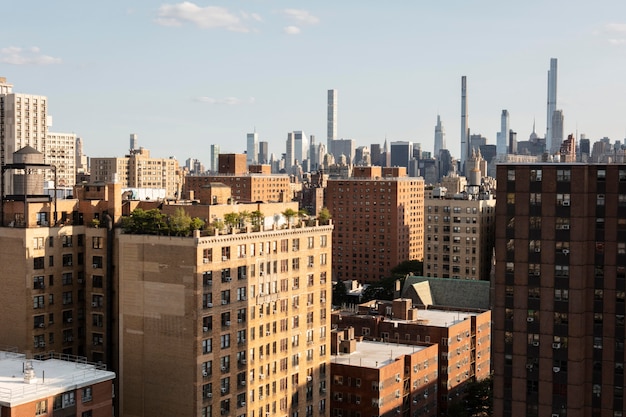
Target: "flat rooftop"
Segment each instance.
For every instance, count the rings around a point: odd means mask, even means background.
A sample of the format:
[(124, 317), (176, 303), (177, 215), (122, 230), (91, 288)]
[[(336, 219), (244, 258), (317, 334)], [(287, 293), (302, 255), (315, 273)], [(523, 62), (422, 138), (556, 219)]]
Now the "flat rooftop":
[[(428, 326), (445, 327), (450, 327), (469, 318), (469, 317), (478, 315), (480, 313), (455, 311), (437, 310), (430, 310), (418, 309), (417, 317), (420, 324)], [(401, 322), (406, 322), (406, 320), (398, 320)], [(396, 321), (392, 319), (391, 321)]]
[(351, 353), (341, 353), (331, 356), (331, 363), (335, 363), (376, 369), (381, 368), (391, 363), (395, 362), (398, 357), (404, 355), (409, 355), (427, 348), (428, 346), (409, 345), (368, 341), (357, 341), (355, 351)]
[[(106, 370), (101, 366), (84, 361), (80, 358), (57, 354), (44, 355), (45, 360), (28, 359), (22, 354), (0, 350), (0, 406), (12, 407), (94, 384), (114, 379), (116, 374)], [(27, 362), (31, 363), (37, 378), (29, 383), (24, 382), (24, 368)]]

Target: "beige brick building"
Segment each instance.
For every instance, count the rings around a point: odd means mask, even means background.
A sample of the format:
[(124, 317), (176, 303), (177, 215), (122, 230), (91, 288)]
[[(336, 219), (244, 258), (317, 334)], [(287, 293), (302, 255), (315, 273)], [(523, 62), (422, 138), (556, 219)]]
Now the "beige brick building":
[(235, 415), (262, 416), (266, 414), (316, 416), (326, 414), (326, 389), (329, 376), (331, 235), (333, 226), (311, 226), (202, 237), (175, 238), (143, 235), (119, 235), (120, 355), (120, 411), (123, 416), (160, 415), (196, 416)]

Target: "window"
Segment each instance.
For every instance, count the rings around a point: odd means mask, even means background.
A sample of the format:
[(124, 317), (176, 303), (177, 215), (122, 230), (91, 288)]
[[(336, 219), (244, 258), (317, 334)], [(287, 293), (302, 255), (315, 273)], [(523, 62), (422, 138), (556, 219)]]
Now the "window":
[(33, 260), (33, 265), (34, 269), (43, 269), (44, 267), (45, 257), (35, 257)]
[(92, 278), (92, 286), (95, 288), (102, 288), (103, 286), (103, 277), (98, 275), (93, 275)]
[(33, 288), (36, 289), (44, 289), (45, 287), (44, 276), (35, 276), (33, 279)]
[(47, 400), (41, 400), (43, 401), (38, 401), (36, 404), (36, 414), (37, 416), (45, 414), (47, 414)]
[(557, 181), (562, 182), (569, 182), (571, 179), (571, 170), (569, 169), (558, 169), (557, 172)]
[(95, 236), (93, 237), (92, 238), (92, 248), (95, 249), (102, 249), (103, 247), (103, 239), (104, 238)]
[(515, 169), (508, 169), (507, 174), (507, 180), (510, 181), (515, 181)]
[(91, 387), (86, 387), (82, 389), (82, 397), (81, 395), (82, 402), (88, 402), (92, 400), (92, 387), (90, 386)]

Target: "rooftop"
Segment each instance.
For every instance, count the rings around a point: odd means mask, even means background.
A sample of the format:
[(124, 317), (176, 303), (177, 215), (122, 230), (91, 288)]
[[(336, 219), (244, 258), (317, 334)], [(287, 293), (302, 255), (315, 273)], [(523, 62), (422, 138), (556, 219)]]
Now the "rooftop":
[(348, 354), (342, 353), (332, 356), (332, 363), (379, 369), (394, 362), (402, 355), (409, 355), (427, 348), (428, 346), (409, 345), (368, 341), (357, 341), (355, 351)]
[[(26, 355), (7, 351), (0, 351), (0, 406), (12, 407), (79, 388), (114, 379), (115, 373), (105, 370), (104, 366), (86, 362), (83, 358), (51, 353), (43, 356), (39, 359), (26, 359)], [(35, 378), (29, 382), (25, 382), (24, 371), (27, 363), (31, 363)]]

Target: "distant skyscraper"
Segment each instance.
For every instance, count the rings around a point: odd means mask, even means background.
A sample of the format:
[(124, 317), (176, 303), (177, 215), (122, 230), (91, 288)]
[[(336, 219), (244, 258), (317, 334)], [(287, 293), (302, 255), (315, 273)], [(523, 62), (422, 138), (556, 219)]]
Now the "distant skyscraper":
[(461, 163), (461, 169), (464, 169), (465, 162), (468, 156), (468, 138), (469, 134), (468, 129), (469, 129), (468, 118), (467, 87), (466, 76), (462, 76), (462, 82), (461, 91), (462, 95), (461, 110), (461, 151), (460, 149), (461, 157), (460, 159)]
[(266, 141), (261, 141), (259, 142), (258, 163), (261, 164), (268, 164), (269, 160), (268, 146), (268, 142)]
[(381, 145), (379, 144), (371, 144), (370, 147), (371, 161), (372, 165), (381, 166), (382, 166), (381, 160), (382, 150)]
[(246, 159), (247, 165), (253, 165), (258, 163), (258, 133), (254, 132), (255, 133), (248, 133), (247, 136)]
[(134, 150), (138, 149), (138, 139), (137, 134), (133, 134), (135, 133), (131, 134), (130, 135), (130, 148), (131, 154)]
[(338, 94), (337, 90), (333, 89), (328, 91), (327, 126), (327, 144), (328, 152), (333, 152), (332, 146), (332, 141), (337, 140), (337, 102)]
[(556, 111), (557, 99), (557, 58), (551, 58), (550, 63), (550, 68), (548, 72), (547, 102), (546, 146), (547, 151), (553, 149), (552, 136), (553, 138), (552, 129), (553, 112)]
[(509, 133), (509, 114), (508, 110), (504, 109), (501, 114), (501, 131), (497, 135), (497, 155), (507, 155), (507, 145)]
[(438, 157), (440, 149), (446, 149), (445, 136), (445, 131), (440, 118), (440, 115), (437, 115), (437, 123), (435, 127), (434, 154), (435, 157)]
[(213, 144), (210, 147), (210, 166), (211, 172), (215, 173), (219, 171), (219, 159), (220, 149), (219, 145)]
[(551, 142), (552, 144), (550, 148), (546, 147), (548, 151), (549, 150), (551, 154), (558, 152), (563, 141), (564, 137), (564, 116), (562, 110), (555, 110), (552, 115), (551, 135)]
[(409, 163), (413, 156), (413, 143), (405, 141), (399, 141), (395, 142), (391, 142), (391, 167), (405, 167), (408, 171)]
[(512, 130), (509, 130), (508, 152), (511, 154), (517, 154), (517, 132), (516, 132), (511, 129)]
[(308, 139), (306, 134), (302, 131), (294, 131), (294, 143), (295, 147), (294, 154), (294, 158), (297, 162), (301, 164), (308, 159)]
[(295, 162), (295, 132), (289, 132), (286, 144), (285, 164), (285, 168), (288, 173)]

